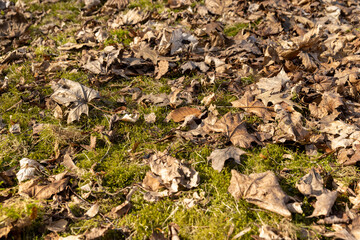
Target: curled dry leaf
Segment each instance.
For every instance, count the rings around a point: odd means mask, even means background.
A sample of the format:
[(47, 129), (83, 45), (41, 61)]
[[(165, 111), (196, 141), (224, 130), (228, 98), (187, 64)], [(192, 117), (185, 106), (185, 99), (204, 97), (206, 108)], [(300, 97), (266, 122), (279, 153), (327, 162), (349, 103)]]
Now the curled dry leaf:
[(18, 173), (16, 175), (19, 182), (22, 182), (31, 179), (35, 178), (39, 173), (44, 170), (44, 168), (41, 164), (34, 160), (26, 158), (24, 158), (20, 160), (20, 169)]
[(337, 191), (330, 191), (323, 187), (323, 181), (319, 173), (318, 173), (313, 169), (311, 169), (310, 172), (301, 178), (296, 185), (296, 186), (301, 193), (307, 196), (311, 196), (316, 197), (317, 200), (314, 207), (314, 211), (310, 217), (324, 216), (328, 216), (335, 201), (337, 197)]
[(187, 189), (190, 189), (198, 186), (200, 178), (199, 177), (198, 172), (196, 172), (194, 168), (185, 164), (180, 162), (180, 161), (164, 152), (157, 152), (150, 157), (149, 162), (152, 173), (156, 176), (160, 178), (161, 182), (165, 187), (169, 189), (170, 193), (174, 193), (179, 191), (179, 187), (181, 186)]
[(187, 116), (193, 115), (197, 117), (198, 117), (201, 115), (201, 111), (196, 108), (185, 107), (181, 107), (170, 112), (166, 118), (165, 120), (168, 121), (172, 120), (175, 122), (179, 122), (184, 121)]
[(250, 148), (254, 142), (255, 143), (261, 146), (261, 144), (255, 136), (251, 134), (249, 134), (246, 128), (245, 123), (242, 119), (240, 115), (241, 114), (235, 114), (230, 112), (225, 115), (212, 126), (209, 126), (210, 130), (214, 131), (215, 132), (222, 132), (225, 136), (229, 138), (232, 143), (236, 146), (237, 146), (245, 148)]
[(116, 219), (121, 217), (130, 211), (130, 210), (132, 206), (131, 201), (130, 203), (127, 199), (125, 202), (120, 205), (113, 208), (112, 208), (111, 212), (107, 214), (108, 217), (112, 219)]
[(240, 164), (240, 161), (241, 155), (246, 154), (246, 152), (236, 147), (235, 147), (232, 146), (224, 149), (215, 149), (208, 158), (208, 160), (211, 160), (213, 169), (217, 170), (219, 172), (223, 169), (225, 162), (226, 161), (232, 159), (238, 164)]
[(84, 234), (86, 240), (91, 240), (99, 238), (105, 235), (106, 232), (111, 228), (112, 224), (113, 223), (107, 224), (109, 225), (93, 228), (91, 230), (87, 230)]
[(69, 179), (70, 178), (67, 177), (60, 179), (47, 184), (41, 185), (39, 185), (39, 181), (34, 179), (31, 180), (24, 183), (20, 184), (19, 189), (19, 194), (22, 196), (27, 196), (31, 198), (39, 199), (48, 199), (53, 195), (58, 193), (64, 190), (68, 183)]
[(83, 85), (77, 82), (65, 79), (60, 79), (57, 83), (53, 82), (52, 84), (52, 88), (54, 92), (51, 96), (52, 99), (58, 103), (65, 106), (70, 107), (70, 110), (68, 116), (67, 122), (70, 123), (80, 119), (81, 114), (85, 114), (88, 115), (89, 108), (87, 104), (92, 100), (100, 97), (99, 92)]
[(144, 119), (146, 123), (151, 123), (149, 124), (154, 123), (156, 122), (156, 115), (155, 113), (152, 113), (144, 115)]
[(285, 217), (291, 217), (291, 213), (286, 206), (289, 198), (282, 190), (280, 186), (274, 173), (269, 171), (262, 173), (256, 173), (248, 175), (240, 174), (235, 170), (231, 170), (232, 176), (228, 190), (236, 200), (243, 198), (247, 201), (267, 210), (277, 213)]
[(68, 221), (64, 219), (60, 219), (60, 220), (52, 222), (51, 223), (50, 225), (46, 226), (46, 227), (49, 231), (56, 232), (64, 232), (66, 229), (66, 227), (68, 223)]
[(96, 204), (93, 204), (90, 208), (84, 215), (90, 218), (92, 218), (96, 216), (98, 214), (100, 206), (99, 203), (94, 203)]
[(281, 70), (277, 76), (270, 78), (261, 78), (257, 84), (258, 88), (264, 92), (270, 92), (275, 94), (281, 92), (282, 88), (284, 87), (286, 83), (290, 81), (290, 80), (285, 71), (283, 70), (285, 69), (281, 69)]
[(252, 113), (264, 120), (266, 122), (273, 120), (273, 117), (271, 113), (268, 109), (262, 102), (258, 100), (254, 100), (254, 98), (252, 94), (248, 92), (245, 92), (245, 93), (240, 100), (238, 100), (231, 102), (232, 106), (235, 107), (240, 108), (244, 108), (245, 112)]

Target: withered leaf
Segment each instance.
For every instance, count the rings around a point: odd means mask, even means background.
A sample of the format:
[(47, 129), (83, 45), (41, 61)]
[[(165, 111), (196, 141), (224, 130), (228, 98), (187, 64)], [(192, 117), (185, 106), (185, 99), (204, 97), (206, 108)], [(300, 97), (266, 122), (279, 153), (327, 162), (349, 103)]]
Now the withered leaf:
[(317, 200), (314, 207), (314, 211), (310, 217), (324, 216), (328, 216), (335, 201), (337, 197), (337, 191), (330, 191), (323, 187), (323, 181), (319, 173), (318, 173), (312, 168), (309, 173), (302, 177), (298, 182), (296, 186), (301, 193), (308, 196), (314, 196)]
[(149, 170), (146, 174), (145, 178), (143, 180), (142, 185), (143, 187), (148, 189), (152, 191), (158, 191), (160, 189), (164, 188), (164, 185), (163, 185), (160, 177), (156, 176), (150, 171)]
[(228, 190), (232, 195), (236, 199), (244, 198), (245, 200), (267, 210), (277, 213), (285, 217), (291, 217), (291, 212), (287, 209), (286, 204), (289, 198), (282, 190), (280, 186), (274, 173), (269, 171), (262, 173), (256, 173), (248, 175), (240, 174), (235, 170), (231, 170), (232, 176)]
[(277, 76), (270, 78), (261, 78), (257, 84), (258, 88), (262, 90), (263, 92), (267, 92), (269, 91), (272, 93), (277, 93), (281, 92), (282, 89), (286, 83), (290, 81), (290, 80), (285, 71), (283, 70), (285, 69), (281, 69), (281, 70)]
[(50, 225), (46, 226), (46, 227), (49, 231), (56, 232), (64, 232), (66, 229), (66, 227), (68, 223), (68, 221), (64, 219), (60, 219), (60, 220), (52, 222), (51, 223)]
[(44, 170), (44, 168), (41, 164), (34, 160), (26, 158), (24, 158), (20, 160), (20, 169), (16, 175), (19, 182), (22, 182), (26, 180), (35, 178), (37, 176), (35, 175), (39, 175), (42, 170)]
[(116, 219), (121, 217), (127, 213), (131, 209), (132, 205), (127, 199), (125, 202), (120, 205), (113, 208), (112, 208), (111, 212), (107, 214), (107, 216), (113, 219)]
[(261, 141), (260, 143), (255, 136), (249, 133), (248, 132), (245, 125), (245, 122), (242, 120), (240, 115), (229, 112), (225, 115), (212, 126), (211, 125), (210, 129), (216, 132), (221, 132), (230, 139), (231, 142), (236, 146), (242, 147), (245, 148), (250, 148), (252, 143), (257, 143), (255, 144), (261, 145)]
[(96, 239), (100, 237), (104, 236), (105, 233), (110, 229), (112, 224), (109, 224), (109, 225), (93, 228), (91, 230), (87, 230), (84, 234), (85, 238), (88, 240)]
[(19, 188), (19, 194), (22, 195), (37, 199), (47, 199), (51, 197), (51, 196), (60, 192), (64, 190), (68, 183), (69, 179), (68, 177), (61, 179), (48, 184), (42, 185), (38, 185), (38, 181), (31, 180), (20, 185)]
[(173, 193), (179, 191), (179, 187), (181, 186), (185, 188), (190, 189), (198, 186), (200, 178), (197, 171), (192, 167), (180, 162), (180, 161), (165, 152), (157, 152), (151, 156), (149, 160), (150, 167), (152, 172), (157, 176), (159, 176), (163, 184), (169, 189), (170, 193)]
[(253, 96), (248, 92), (246, 92), (242, 97), (240, 100), (238, 100), (231, 102), (231, 103), (233, 107), (242, 108), (247, 112), (252, 113), (264, 120), (266, 122), (272, 120), (273, 120), (271, 112), (267, 109), (267, 108), (262, 102), (258, 100), (254, 100)]
[(187, 116), (193, 115), (197, 117), (201, 115), (201, 111), (196, 108), (185, 107), (181, 107), (170, 112), (166, 118), (167, 121), (173, 120), (175, 122), (179, 122), (184, 121)]
[(232, 147), (230, 147), (223, 149), (215, 149), (208, 158), (208, 160), (211, 160), (213, 169), (218, 170), (216, 171), (220, 172), (224, 166), (226, 160), (232, 159), (235, 160), (236, 163), (240, 164), (240, 161), (241, 155), (246, 154), (246, 152), (236, 147), (230, 146)]
[(51, 87), (55, 91), (51, 96), (52, 99), (58, 103), (65, 106), (70, 107), (70, 112), (69, 110), (67, 122), (70, 123), (80, 119), (81, 114), (85, 114), (88, 115), (89, 108), (87, 103), (96, 98), (100, 98), (99, 92), (83, 85), (77, 82), (65, 79), (60, 79), (57, 83), (53, 82)]
[(93, 204), (84, 215), (90, 218), (92, 218), (96, 216), (98, 214), (100, 206), (98, 202), (94, 204)]

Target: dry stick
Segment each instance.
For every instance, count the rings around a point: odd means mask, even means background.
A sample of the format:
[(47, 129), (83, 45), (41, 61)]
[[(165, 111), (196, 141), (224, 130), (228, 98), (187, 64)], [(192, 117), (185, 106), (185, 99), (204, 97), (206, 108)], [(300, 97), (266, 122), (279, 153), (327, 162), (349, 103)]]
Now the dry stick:
[[(257, 106), (236, 106), (235, 108), (263, 108), (273, 110), (274, 107)], [(234, 108), (235, 107), (233, 106), (225, 106), (217, 105), (216, 107), (230, 108)]]
[(5, 111), (6, 112), (7, 112), (15, 108), (23, 102), (22, 98), (21, 100), (20, 100), (12, 106)]
[(100, 111), (111, 114), (115, 114), (115, 112), (102, 109), (96, 106), (95, 105), (88, 102), (87, 104), (91, 106)]
[[(86, 200), (79, 195), (70, 187), (69, 190), (70, 188), (70, 190), (73, 194), (84, 202), (88, 204), (92, 205), (92, 203)], [(115, 226), (108, 218), (101, 213), (98, 213), (102, 218), (113, 226)]]

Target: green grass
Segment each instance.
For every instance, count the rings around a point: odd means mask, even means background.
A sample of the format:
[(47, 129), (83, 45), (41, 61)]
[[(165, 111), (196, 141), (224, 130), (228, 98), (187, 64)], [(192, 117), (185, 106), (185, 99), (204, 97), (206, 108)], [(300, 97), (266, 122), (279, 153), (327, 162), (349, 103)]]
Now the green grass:
[[(110, 195), (103, 190), (113, 193), (140, 184), (149, 168), (146, 159), (152, 151), (162, 151), (169, 149), (174, 157), (182, 161), (191, 163), (200, 174), (200, 183), (198, 187), (152, 203), (146, 202), (143, 197), (144, 191), (140, 187), (131, 200), (133, 206), (129, 212), (112, 222), (115, 228), (128, 228), (134, 239), (147, 239), (156, 230), (167, 234), (169, 223), (179, 224), (181, 239), (226, 239), (230, 228), (235, 229), (230, 238), (247, 227), (252, 228), (243, 238), (249, 239), (258, 233), (259, 226), (264, 223), (278, 228), (282, 226), (288, 228), (294, 239), (302, 228), (307, 228), (317, 220), (306, 218), (312, 211), (313, 200), (303, 197), (304, 214), (293, 214), (292, 221), (284, 220), (281, 216), (259, 208), (242, 200), (236, 201), (227, 191), (231, 177), (231, 168), (245, 174), (272, 171), (278, 176), (282, 189), (291, 196), (300, 195), (295, 186), (297, 181), (308, 172), (309, 168), (321, 168), (324, 177), (328, 172), (337, 181), (345, 186), (349, 186), (359, 178), (359, 172), (354, 166), (340, 167), (332, 155), (324, 157), (308, 157), (298, 145), (286, 145), (270, 144), (247, 150), (247, 157), (243, 156), (240, 165), (228, 162), (220, 173), (214, 170), (207, 158), (215, 148), (226, 148), (226, 143), (222, 141), (200, 144), (177, 137), (171, 140), (158, 141), (174, 133), (180, 123), (164, 122), (165, 118), (173, 108), (141, 104), (133, 100), (130, 94), (125, 96), (127, 113), (140, 113), (140, 118), (136, 123), (118, 122), (113, 124), (114, 138), (109, 141), (109, 114), (101, 111), (90, 106), (89, 116), (82, 116), (80, 121), (67, 125), (66, 119), (60, 120), (54, 118), (52, 110), (46, 108), (45, 100), (53, 92), (48, 83), (53, 80), (64, 78), (82, 83), (101, 92), (102, 99), (92, 102), (98, 107), (110, 111), (124, 105), (118, 102), (120, 89), (128, 86), (140, 88), (143, 94), (172, 93), (168, 81), (177, 79), (183, 75), (176, 71), (169, 72), (170, 77), (157, 80), (149, 76), (141, 76), (125, 79), (115, 77), (105, 84), (99, 81), (102, 77), (89, 74), (76, 63), (72, 65), (72, 69), (51, 74), (45, 73), (41, 83), (31, 70), (32, 62), (40, 63), (50, 55), (56, 57), (59, 53), (55, 47), (46, 46), (28, 47), (35, 53), (35, 61), (26, 61), (21, 64), (11, 64), (3, 70), (3, 75), (9, 78), (9, 90), (0, 95), (0, 114), (7, 127), (15, 122), (21, 125), (21, 134), (1, 134), (0, 139), (0, 172), (14, 167), (17, 172), (20, 158), (26, 157), (37, 160), (54, 159), (57, 150), (66, 150), (70, 145), (75, 151), (73, 162), (85, 172), (72, 182), (74, 191), (81, 196), (80, 187), (90, 182), (95, 186), (100, 185), (104, 188), (95, 188), (87, 200), (90, 204), (101, 200), (100, 213), (104, 215), (125, 201), (125, 193)], [(74, 24), (83, 24), (80, 15), (82, 4), (68, 0), (54, 3), (29, 5), (29, 12), (50, 10), (39, 25), (30, 28), (33, 38), (39, 35), (39, 27), (53, 22), (59, 25), (63, 21), (67, 24), (64, 30), (50, 36), (42, 36), (47, 40), (54, 40), (57, 47), (68, 42), (76, 42)], [(203, 98), (214, 92), (216, 96), (213, 104), (217, 105), (220, 117), (229, 112), (239, 112), (243, 110), (231, 108), (231, 102), (239, 98), (227, 90), (229, 79), (217, 78), (214, 84), (202, 85), (193, 104), (198, 106)], [(34, 206), (40, 208), (38, 202), (22, 200), (13, 204), (0, 205), (0, 215), (15, 220), (25, 218), (30, 215)], [(87, 230), (107, 223), (100, 214), (91, 219), (69, 221), (68, 231), (59, 235), (81, 234)], [(133, 40), (131, 32), (140, 29), (110, 29), (110, 36), (103, 45), (123, 44), (127, 49)], [(138, 7), (152, 11), (164, 11), (167, 1), (136, 0), (130, 2), (125, 11)], [(22, 234), (23, 239), (42, 239), (48, 232), (40, 232), (41, 217), (38, 217), (31, 226)], [(239, 24), (225, 26), (225, 34), (230, 37), (234, 37), (244, 28), (254, 27), (259, 23)], [(192, 209), (186, 209), (183, 203), (184, 198), (191, 198), (194, 192), (204, 196)], [(200, 82), (206, 76), (199, 74), (185, 75), (184, 86), (189, 87), (192, 81)], [(39, 136), (33, 136), (31, 126), (34, 122), (47, 124)], [(82, 216), (86, 210), (81, 204), (70, 203), (70, 208), (76, 216)], [(97, 144), (94, 150), (86, 150), (80, 145), (88, 145), (91, 134), (97, 136)], [(45, 173), (54, 174), (66, 171), (65, 167), (57, 162)], [(13, 105), (37, 91), (37, 100), (33, 102), (23, 102), (9, 110)], [(157, 121), (153, 124), (145, 123), (143, 114), (156, 113)], [(244, 120), (250, 125), (260, 123), (261, 119), (255, 116), (246, 116)], [(255, 82), (255, 75), (241, 78), (242, 87)], [(121, 234), (113, 230), (106, 235), (110, 239), (121, 239)], [(81, 53), (69, 53), (71, 59), (77, 59)], [(97, 126), (104, 126), (104, 132), (93, 132)], [(97, 17), (104, 25), (106, 17)], [(283, 154), (292, 155), (291, 159), (285, 158)], [(343, 208), (342, 204), (336, 204), (335, 208)], [(347, 196), (339, 196), (347, 202)], [(136, 151), (131, 149), (138, 144)], [(22, 85), (29, 85), (23, 90)]]
[(247, 23), (236, 23), (236, 24), (225, 26), (224, 32), (226, 36), (231, 37), (233, 37), (237, 35), (239, 31), (240, 32), (243, 29), (245, 29), (249, 27), (249, 24)]
[(133, 39), (130, 37), (129, 32), (128, 30), (118, 29), (114, 29), (116, 30), (112, 30), (108, 33), (110, 33), (110, 37), (109, 38), (105, 40), (104, 44), (105, 46), (112, 45), (120, 43), (127, 47), (129, 46)]

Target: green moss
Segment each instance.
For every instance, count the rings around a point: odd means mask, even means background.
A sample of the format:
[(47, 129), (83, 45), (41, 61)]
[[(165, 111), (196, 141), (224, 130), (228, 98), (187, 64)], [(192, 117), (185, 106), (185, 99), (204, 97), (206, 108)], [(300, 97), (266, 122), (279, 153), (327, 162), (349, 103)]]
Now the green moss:
[(120, 29), (114, 29), (116, 30), (112, 30), (108, 33), (110, 34), (109, 38), (105, 40), (104, 45), (106, 46), (121, 43), (125, 45), (123, 46), (129, 46), (133, 39), (131, 38), (128, 30)]
[(247, 23), (237, 23), (235, 24), (226, 26), (224, 30), (225, 35), (231, 37), (233, 37), (237, 35), (239, 31), (240, 32), (243, 29), (245, 29), (249, 27), (249, 24)]
[(131, 1), (127, 7), (130, 9), (138, 8), (145, 9), (153, 11), (153, 10), (157, 10), (161, 13), (167, 3), (167, 1), (165, 0), (158, 0), (154, 1), (148, 0), (133, 0), (135, 1)]

